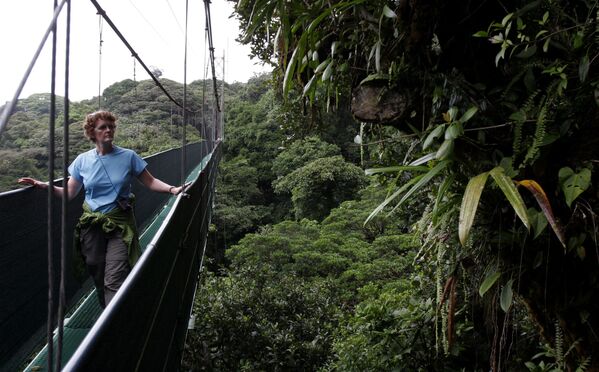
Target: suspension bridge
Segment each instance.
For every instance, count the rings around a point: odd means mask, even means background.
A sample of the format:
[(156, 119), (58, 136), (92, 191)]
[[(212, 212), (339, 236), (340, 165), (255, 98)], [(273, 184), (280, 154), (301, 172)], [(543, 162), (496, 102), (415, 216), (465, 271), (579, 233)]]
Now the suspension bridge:
[[(3, 286), (0, 296), (0, 370), (15, 370), (24, 366), (27, 371), (178, 370), (199, 275), (203, 266), (211, 215), (217, 168), (221, 153), (223, 134), (223, 102), (216, 73), (209, 0), (204, 0), (206, 27), (206, 47), (208, 51), (211, 74), (212, 107), (210, 116), (189, 109), (187, 89), (187, 50), (188, 4), (186, 0), (183, 101), (177, 101), (150, 69), (97, 1), (91, 0), (102, 22), (106, 22), (172, 104), (178, 106), (183, 114), (181, 147), (147, 157), (148, 169), (154, 176), (172, 184), (192, 183), (186, 194), (174, 196), (152, 193), (139, 185), (132, 185), (137, 198), (135, 213), (140, 230), (143, 254), (110, 304), (102, 311), (90, 282), (81, 285), (71, 270), (73, 229), (81, 213), (82, 195), (70, 202), (64, 196), (59, 206), (53, 194), (30, 188), (0, 193), (0, 276)], [(56, 73), (57, 19), (62, 12), (66, 13), (64, 100), (63, 174), (67, 174), (69, 158), (69, 56), (71, 12), (71, 0), (54, 1), (54, 12), (40, 44), (12, 100), (5, 105), (0, 117), (0, 137), (17, 110), (19, 96), (44, 46), (52, 43), (51, 96), (48, 130), (48, 178), (50, 187), (61, 184), (62, 180), (55, 180)], [(186, 122), (200, 123), (201, 142), (186, 143)], [(39, 352), (34, 353), (41, 343), (45, 329), (46, 343)], [(98, 108), (111, 110), (103, 106), (99, 96)]]

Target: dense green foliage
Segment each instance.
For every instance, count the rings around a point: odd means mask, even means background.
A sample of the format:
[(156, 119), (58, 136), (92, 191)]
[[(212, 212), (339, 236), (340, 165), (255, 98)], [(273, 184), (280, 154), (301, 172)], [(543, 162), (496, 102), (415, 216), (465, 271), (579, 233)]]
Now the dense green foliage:
[[(598, 304), (593, 300), (599, 293), (597, 270), (599, 199), (597, 189), (598, 74), (596, 70), (599, 30), (597, 1), (564, 2), (516, 0), (504, 2), (376, 1), (313, 1), (239, 0), (235, 11), (242, 27), (240, 39), (251, 46), (254, 55), (273, 65), (277, 92), (282, 95), (285, 122), (280, 126), (287, 140), (317, 133), (323, 141), (349, 136), (329, 119), (328, 114), (343, 117), (350, 111), (364, 123), (355, 142), (361, 143), (361, 163), (389, 190), (366, 210), (367, 227), (390, 212), (400, 232), (410, 232), (418, 244), (414, 261), (420, 282), (371, 289), (364, 283), (349, 290), (341, 280), (357, 261), (374, 270), (385, 267), (386, 258), (371, 263), (361, 255), (373, 241), (353, 241), (355, 235), (345, 229), (341, 242), (325, 240), (316, 232), (327, 227), (327, 218), (320, 223), (284, 222), (243, 239), (229, 253), (236, 271), (265, 261), (276, 266), (281, 279), (288, 274), (312, 280), (327, 278), (340, 291), (339, 306), (344, 315), (337, 320), (332, 355), (325, 366), (306, 366), (305, 369), (358, 370), (551, 370), (598, 370)], [(279, 171), (275, 186), (315, 198), (318, 182), (308, 185), (283, 178), (300, 174), (308, 164), (298, 160), (298, 168)], [(297, 216), (323, 217), (316, 200), (294, 208)], [(392, 282), (409, 280), (411, 273), (395, 272)], [(347, 139), (341, 149), (346, 161), (356, 161), (355, 153), (347, 157)], [(321, 190), (318, 197), (334, 196)], [(421, 328), (422, 335), (409, 332)]]
[(319, 220), (325, 217), (333, 207), (345, 200), (351, 199), (354, 194), (366, 184), (366, 178), (360, 168), (346, 161), (340, 156), (319, 158), (293, 171), (276, 182), (275, 192), (280, 193), (290, 192), (296, 218), (299, 219), (306, 218)]
[[(336, 138), (334, 142), (326, 142), (316, 136), (310, 136), (311, 131), (305, 131), (306, 138), (291, 130), (304, 119), (300, 113), (292, 113), (273, 88), (270, 75), (254, 77), (247, 84), (230, 87), (230, 94), (225, 95), (227, 110), (224, 149), (220, 168), (214, 217), (216, 247), (213, 253), (219, 257), (225, 248), (236, 243), (247, 233), (256, 231), (259, 226), (274, 223), (293, 216), (320, 219), (326, 217), (327, 211), (348, 199), (365, 183), (362, 172), (344, 159), (356, 159), (357, 148), (348, 145), (352, 137), (344, 136)], [(311, 214), (308, 205), (314, 203), (320, 205), (320, 212)], [(317, 180), (308, 177), (321, 175), (317, 190), (308, 184)], [(338, 117), (322, 126), (332, 128), (338, 125)], [(280, 185), (295, 183), (295, 192)], [(339, 156), (334, 159), (316, 161), (333, 156)], [(292, 173), (305, 167), (302, 174)], [(338, 190), (337, 194), (330, 193), (327, 189)], [(344, 170), (335, 168), (342, 166)]]
[[(371, 186), (361, 193), (362, 199), (344, 202), (321, 223), (308, 220), (282, 222), (247, 236), (226, 252), (233, 269), (222, 276), (209, 275), (205, 280), (195, 305), (196, 329), (189, 333), (186, 367), (196, 370), (314, 370), (321, 368), (335, 368), (357, 370), (390, 367), (411, 370), (430, 365), (424, 352), (419, 356), (409, 352), (387, 361), (364, 359), (356, 349), (367, 353), (372, 345), (386, 351), (387, 347), (404, 349), (412, 345), (423, 350), (434, 347), (433, 307), (434, 283), (427, 279), (422, 266), (413, 264), (416, 251), (413, 236), (403, 234), (391, 219), (379, 217), (372, 224), (364, 226), (363, 221), (384, 191)], [(424, 301), (418, 296), (426, 292), (430, 298)]]

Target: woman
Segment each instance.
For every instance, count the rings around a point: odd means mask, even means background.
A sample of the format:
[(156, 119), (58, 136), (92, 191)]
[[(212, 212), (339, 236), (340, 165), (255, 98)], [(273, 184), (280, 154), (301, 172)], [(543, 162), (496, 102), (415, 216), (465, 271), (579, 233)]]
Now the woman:
[[(84, 211), (75, 230), (75, 243), (95, 284), (100, 303), (103, 308), (109, 303), (122, 284), (141, 253), (132, 205), (134, 197), (131, 193), (131, 177), (137, 177), (149, 190), (177, 195), (183, 191), (184, 186), (171, 186), (152, 176), (146, 168), (147, 163), (132, 150), (121, 148), (113, 144), (117, 118), (109, 111), (100, 111), (87, 115), (84, 125), (84, 135), (95, 144), (95, 148), (79, 155), (68, 168), (70, 175), (67, 184), (69, 200), (75, 197), (83, 186), (85, 193)], [(18, 180), (20, 184), (30, 185), (47, 190), (48, 184), (32, 178), (25, 177)], [(54, 193), (58, 196), (63, 196), (63, 188), (55, 186)]]

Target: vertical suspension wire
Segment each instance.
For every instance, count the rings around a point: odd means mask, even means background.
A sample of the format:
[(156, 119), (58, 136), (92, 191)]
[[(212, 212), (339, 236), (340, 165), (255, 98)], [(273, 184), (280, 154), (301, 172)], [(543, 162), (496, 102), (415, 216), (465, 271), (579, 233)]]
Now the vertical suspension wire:
[[(208, 72), (207, 67), (206, 56), (207, 58), (206, 48), (204, 51), (204, 61), (203, 68), (204, 72), (202, 88), (202, 92), (201, 125), (202, 125), (201, 130), (201, 135), (203, 140), (206, 141), (208, 140), (207, 135), (207, 125), (205, 117), (206, 115), (206, 108), (205, 110), (206, 102), (206, 81)], [(208, 37), (208, 26), (206, 23), (205, 32), (205, 40), (204, 45), (206, 46), (208, 45), (207, 41)], [(211, 146), (209, 141), (207, 142), (208, 146)]]
[(213, 87), (213, 92), (215, 96), (215, 102), (217, 110), (220, 111), (220, 104), (218, 96), (218, 92), (216, 79), (215, 64), (214, 50), (212, 33), (211, 20), (210, 4), (210, 0), (204, 0), (205, 8), (209, 47), (211, 68), (212, 73)]
[(188, 8), (189, 0), (186, 0), (185, 5), (185, 21), (184, 44), (184, 75), (183, 98), (183, 122), (182, 135), (181, 158), (181, 185), (185, 184), (186, 176), (185, 178), (186, 172), (185, 173), (186, 164), (186, 129), (188, 116), (187, 103), (187, 64), (188, 34), (188, 15), (189, 11)]
[(58, 321), (57, 348), (56, 371), (62, 370), (62, 356), (64, 325), (64, 317), (66, 302), (66, 292), (65, 288), (66, 276), (66, 258), (67, 236), (68, 210), (69, 193), (68, 192), (68, 182), (69, 146), (69, 76), (70, 52), (71, 0), (67, 0), (66, 28), (65, 45), (65, 67), (64, 106), (63, 139), (63, 184), (61, 234), (60, 269), (60, 276), (58, 313), (57, 317)]
[[(55, 315), (54, 310), (54, 278), (55, 274), (54, 261), (54, 249), (53, 245), (54, 235), (54, 220), (53, 216), (54, 206), (54, 183), (55, 141), (56, 94), (56, 62), (57, 40), (57, 27), (55, 22), (52, 29), (52, 46), (51, 69), (51, 85), (50, 108), (49, 126), (48, 147), (48, 187), (47, 210), (47, 241), (48, 287), (48, 312), (47, 317), (48, 371), (53, 372), (53, 358), (54, 354), (53, 345), (53, 332)], [(58, 5), (56, 0), (54, 0), (54, 4), (53, 8), (55, 11)]]
[(213, 121), (210, 135), (212, 143), (211, 151), (214, 147), (215, 138), (216, 130), (216, 121), (221, 110), (220, 107), (220, 101), (218, 93), (216, 78), (215, 67), (215, 62), (213, 42), (212, 33), (211, 23), (210, 6), (210, 0), (204, 0), (205, 9), (206, 17), (206, 29), (208, 37), (209, 53), (212, 76), (214, 99), (214, 104), (216, 107), (213, 117), (214, 123)]
[(226, 67), (225, 60), (225, 53), (223, 49), (223, 58), (222, 63), (223, 61), (222, 72), (222, 81), (221, 88), (222, 86), (221, 95), (221, 103), (220, 107), (221, 111), (220, 113), (219, 128), (219, 137), (218, 137), (221, 141), (224, 140), (224, 126), (225, 104), (225, 65)]
[(98, 69), (98, 110), (102, 109), (101, 108), (101, 93), (102, 71), (102, 57), (103, 35), (103, 19), (102, 15), (98, 12), (99, 20), (99, 25), (98, 23), (99, 31), (99, 46)]

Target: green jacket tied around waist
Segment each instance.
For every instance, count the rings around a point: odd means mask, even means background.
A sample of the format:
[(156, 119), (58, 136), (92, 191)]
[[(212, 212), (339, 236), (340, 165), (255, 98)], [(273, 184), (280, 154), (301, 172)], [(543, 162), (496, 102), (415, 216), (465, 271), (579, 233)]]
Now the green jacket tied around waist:
[(110, 233), (118, 229), (121, 233), (124, 242), (128, 248), (128, 254), (130, 266), (133, 267), (141, 255), (141, 248), (139, 242), (139, 238), (134, 215), (133, 210), (126, 211), (116, 208), (107, 213), (96, 212), (92, 212), (88, 204), (84, 202), (83, 207), (83, 212), (74, 230), (75, 268), (77, 276), (82, 277), (85, 265), (82, 259), (81, 250), (81, 229), (94, 225), (99, 225), (105, 233)]

